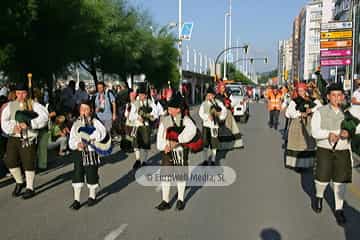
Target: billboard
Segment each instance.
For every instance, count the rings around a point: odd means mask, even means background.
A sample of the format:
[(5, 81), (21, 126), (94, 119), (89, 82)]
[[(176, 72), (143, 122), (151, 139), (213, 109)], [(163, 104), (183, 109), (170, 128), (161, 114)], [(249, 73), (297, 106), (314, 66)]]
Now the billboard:
[(352, 38), (352, 31), (350, 30), (348, 31), (342, 31), (326, 32), (321, 32), (320, 37), (321, 35), (321, 39), (343, 39)]
[(321, 29), (324, 30), (331, 30), (348, 29), (352, 29), (352, 22), (350, 21), (343, 22), (339, 21), (337, 22), (332, 22), (324, 23), (321, 25)]
[(337, 49), (333, 50), (321, 50), (321, 57), (345, 57), (352, 56), (352, 49)]
[(320, 65), (323, 66), (340, 66), (351, 65), (352, 61), (352, 59), (350, 58), (340, 58), (338, 59), (321, 59)]
[(320, 47), (321, 49), (336, 48), (345, 48), (352, 47), (352, 40), (341, 40), (339, 41), (321, 41), (320, 43)]

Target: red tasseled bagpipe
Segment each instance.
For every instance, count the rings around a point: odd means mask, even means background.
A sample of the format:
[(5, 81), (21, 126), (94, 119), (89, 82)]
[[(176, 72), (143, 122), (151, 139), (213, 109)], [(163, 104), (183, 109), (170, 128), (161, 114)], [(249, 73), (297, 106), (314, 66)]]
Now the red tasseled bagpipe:
[[(197, 132), (195, 136), (191, 141), (187, 143), (183, 143), (182, 145), (187, 148), (192, 152), (195, 153), (202, 151), (203, 147), (203, 140), (199, 131), (198, 129)], [(184, 127), (169, 127), (166, 132), (166, 139), (171, 141), (178, 142), (178, 138), (182, 131), (183, 131)]]

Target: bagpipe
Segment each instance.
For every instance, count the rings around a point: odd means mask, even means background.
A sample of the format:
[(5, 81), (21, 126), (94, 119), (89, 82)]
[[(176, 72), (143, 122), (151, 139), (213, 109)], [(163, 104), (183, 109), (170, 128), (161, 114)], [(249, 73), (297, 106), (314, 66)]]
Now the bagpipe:
[(138, 113), (141, 117), (142, 118), (143, 118), (145, 122), (150, 122), (154, 121), (154, 118), (151, 113), (152, 113), (153, 110), (152, 107), (148, 106), (148, 99), (146, 99), (146, 105), (140, 107), (138, 111)]
[(299, 98), (294, 99), (295, 104), (296, 102), (296, 106), (295, 108), (296, 110), (302, 112), (300, 113), (305, 113), (307, 109), (311, 109), (315, 107), (316, 106), (316, 102), (315, 104), (314, 99), (310, 98), (305, 99), (301, 97), (297, 97)]
[(109, 133), (106, 133), (106, 136), (100, 141), (95, 141), (91, 139), (91, 135), (96, 131), (96, 129), (93, 125), (91, 120), (87, 118), (81, 117), (80, 119), (80, 123), (82, 123), (75, 127), (77, 128), (75, 134), (81, 139), (82, 143), (93, 148), (96, 153), (103, 156), (107, 156), (111, 154), (113, 149), (111, 148), (113, 148), (111, 140)]
[[(203, 144), (203, 139), (199, 130), (197, 128), (195, 137), (189, 142), (187, 143), (183, 143), (182, 145), (187, 148), (193, 153), (196, 153), (202, 151), (204, 143)], [(169, 127), (166, 132), (166, 139), (170, 141), (179, 142), (178, 138), (179, 136), (183, 131), (185, 127), (182, 124), (183, 119), (181, 122), (180, 126), (177, 126)]]
[(215, 124), (219, 125), (220, 123), (221, 122), (219, 117), (221, 113), (222, 109), (216, 102), (217, 101), (213, 101), (211, 106), (210, 109), (210, 114), (212, 117)]

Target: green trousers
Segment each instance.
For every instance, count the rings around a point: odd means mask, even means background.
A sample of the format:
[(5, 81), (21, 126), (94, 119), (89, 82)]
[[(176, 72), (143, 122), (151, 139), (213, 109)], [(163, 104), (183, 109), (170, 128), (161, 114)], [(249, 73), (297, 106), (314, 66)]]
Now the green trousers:
[(39, 169), (43, 169), (41, 170), (47, 169), (47, 165), (48, 145), (50, 135), (47, 129), (41, 129), (38, 136), (38, 144), (37, 149), (38, 161), (37, 165)]

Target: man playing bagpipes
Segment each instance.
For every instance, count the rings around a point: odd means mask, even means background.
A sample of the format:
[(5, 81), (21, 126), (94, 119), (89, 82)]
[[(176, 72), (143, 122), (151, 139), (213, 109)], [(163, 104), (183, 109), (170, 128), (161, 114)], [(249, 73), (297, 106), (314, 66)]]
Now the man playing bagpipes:
[(287, 144), (285, 165), (290, 168), (294, 168), (295, 171), (301, 171), (308, 168), (312, 169), (316, 151), (316, 144), (315, 140), (311, 135), (310, 123), (312, 115), (318, 108), (322, 106), (321, 102), (317, 99), (313, 99), (307, 95), (307, 85), (304, 83), (298, 83), (296, 86), (296, 95), (298, 96), (291, 100), (289, 105), (286, 110), (285, 114), (287, 118), (291, 120), (289, 126)]
[(223, 103), (219, 100), (215, 98), (215, 92), (213, 88), (209, 87), (206, 93), (206, 97), (205, 101), (201, 105), (199, 111), (199, 115), (203, 122), (203, 130), (202, 134), (204, 142), (203, 157), (203, 165), (209, 165), (208, 156), (208, 148), (212, 149), (211, 150), (211, 160), (210, 164), (215, 165), (216, 156), (217, 150), (220, 144), (219, 138), (219, 132), (220, 122), (225, 120), (227, 114), (227, 110)]
[(133, 169), (137, 169), (146, 164), (148, 153), (151, 147), (151, 130), (152, 132), (151, 124), (156, 118), (156, 113), (155, 111), (156, 107), (152, 101), (148, 97), (147, 90), (145, 86), (141, 86), (138, 90), (138, 99), (133, 106), (132, 114), (127, 118), (131, 121), (138, 121), (138, 126), (135, 133), (136, 137), (133, 145), (134, 147), (135, 156), (136, 160), (133, 166)]
[(233, 115), (232, 110), (231, 101), (226, 91), (225, 82), (219, 81), (217, 85), (216, 94), (215, 98), (221, 101), (226, 108), (227, 108), (227, 112), (225, 120), (220, 124), (219, 129), (219, 135), (220, 145), (218, 150), (231, 150), (237, 148), (243, 148), (243, 144), (242, 135)]
[[(157, 147), (161, 154), (162, 158), (161, 163), (161, 176), (168, 176), (176, 174), (183, 175), (188, 173), (188, 159), (190, 147), (186, 144), (194, 140), (197, 135), (197, 129), (193, 121), (187, 116), (182, 113), (182, 108), (184, 105), (184, 99), (179, 95), (175, 95), (168, 103), (168, 114), (161, 119), (157, 135)], [(170, 192), (171, 182), (164, 180), (162, 183), (162, 201), (156, 208), (161, 211), (172, 208), (169, 203), (170, 199)], [(185, 208), (184, 197), (186, 184), (186, 180), (180, 177), (176, 178), (178, 193), (178, 200), (176, 206), (177, 210), (182, 210)]]
[(18, 83), (16, 87), (16, 100), (9, 102), (2, 112), (1, 121), (1, 125), (3, 132), (9, 136), (8, 140), (5, 163), (16, 182), (15, 188), (12, 194), (15, 197), (20, 196), (25, 185), (22, 175), (21, 167), (25, 171), (26, 185), (26, 190), (23, 195), (24, 200), (35, 196), (34, 188), (34, 184), (36, 161), (37, 157), (36, 152), (36, 143), (38, 134), (38, 130), (46, 126), (48, 122), (48, 112), (44, 106), (28, 98), (28, 87), (23, 83)]
[(74, 159), (74, 167), (72, 185), (74, 192), (74, 202), (71, 204), (70, 209), (77, 210), (81, 208), (80, 199), (81, 190), (85, 182), (85, 178), (86, 176), (86, 181), (89, 191), (88, 206), (93, 206), (96, 202), (96, 191), (99, 181), (98, 168), (100, 164), (100, 154), (106, 155), (106, 153), (101, 151), (111, 151), (107, 146), (110, 140), (111, 144), (111, 138), (104, 125), (97, 119), (93, 117), (92, 101), (84, 101), (80, 103), (79, 110), (79, 118), (74, 123), (70, 132), (69, 145), (70, 149), (81, 152), (81, 159)]
[(327, 187), (332, 180), (335, 198), (335, 216), (338, 224), (342, 226), (347, 222), (343, 210), (343, 206), (347, 184), (352, 182), (352, 170), (350, 144), (350, 140), (351, 134), (360, 132), (358, 128), (354, 130), (347, 129), (346, 117), (341, 107), (344, 101), (344, 91), (341, 84), (333, 84), (329, 85), (327, 92), (327, 96), (329, 103), (318, 110), (314, 114), (311, 121), (312, 136), (317, 140), (317, 149), (314, 173), (315, 177), (316, 197), (312, 204), (312, 208), (316, 213), (320, 213), (322, 209), (324, 194)]
[(126, 151), (131, 152), (133, 149), (134, 143), (136, 140), (137, 132), (138, 128), (141, 124), (137, 111), (136, 102), (137, 94), (134, 90), (128, 94), (130, 95), (129, 96), (130, 102), (126, 104), (124, 115), (124, 116), (126, 120), (125, 124), (125, 128), (126, 138), (122, 140), (122, 149)]

